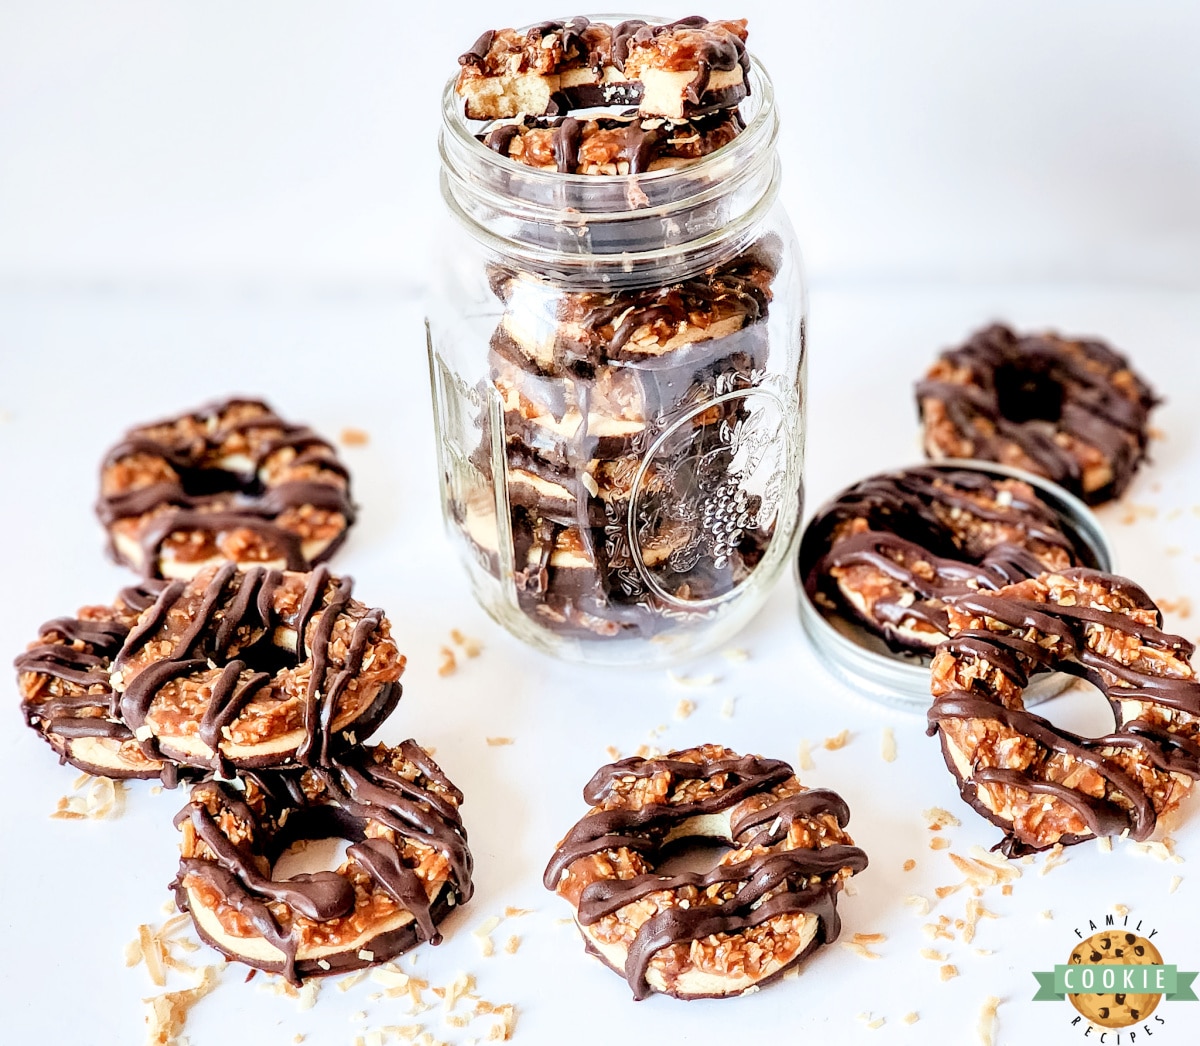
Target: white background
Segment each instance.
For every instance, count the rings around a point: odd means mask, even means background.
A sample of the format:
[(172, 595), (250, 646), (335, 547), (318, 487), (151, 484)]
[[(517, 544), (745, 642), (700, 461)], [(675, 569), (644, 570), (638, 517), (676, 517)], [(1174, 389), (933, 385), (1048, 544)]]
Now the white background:
[[(92, 507), (99, 456), (127, 425), (237, 389), (267, 395), (281, 410), (333, 434), (352, 424), (371, 433), (368, 447), (346, 450), (363, 516), (337, 561), (366, 601), (386, 608), (410, 661), (403, 704), (381, 736), (424, 741), (464, 790), (480, 890), (439, 949), (420, 948), (416, 966), (436, 984), (470, 968), (486, 998), (519, 1004), (518, 1041), (538, 1045), (734, 1041), (971, 1042), (982, 999), (1000, 996), (1000, 1043), (1082, 1043), (1068, 1004), (1032, 1003), (1033, 971), (1065, 961), (1077, 927), (1123, 903), (1154, 929), (1167, 962), (1200, 969), (1196, 804), (1175, 832), (1184, 864), (1081, 846), (1045, 878), (1029, 866), (1011, 897), (984, 898), (1003, 918), (984, 923), (973, 946), (938, 941), (963, 975), (945, 984), (917, 950), (930, 944), (903, 896), (958, 881), (944, 853), (931, 852), (920, 811), (937, 803), (961, 814), (954, 849), (995, 843), (998, 833), (962, 807), (920, 718), (871, 705), (827, 678), (798, 628), (790, 577), (738, 642), (752, 657), (737, 666), (715, 656), (680, 671), (720, 677), (712, 688), (682, 691), (663, 673), (585, 671), (553, 663), (507, 638), (475, 608), (439, 527), (419, 304), (437, 203), (433, 138), (441, 81), (481, 28), (553, 14), (539, 5), (352, 3), (0, 3), (0, 534), (8, 597), (0, 602), (0, 653), (16, 654), (44, 620), (111, 597), (129, 575), (105, 561)], [(1169, 398), (1154, 420), (1165, 436), (1124, 502), (1101, 511), (1124, 570), (1163, 600), (1200, 602), (1198, 395), (1200, 391), (1200, 9), (1186, 3), (743, 3), (753, 42), (780, 84), (786, 199), (807, 251), (812, 279), (810, 506), (866, 473), (918, 457), (911, 383), (938, 350), (990, 318), (1105, 335)], [(805, 783), (838, 788), (852, 805), (851, 830), (873, 862), (842, 906), (846, 930), (888, 934), (874, 964), (836, 946), (811, 959), (802, 977), (740, 1001), (682, 1004), (659, 998), (634, 1006), (622, 981), (589, 959), (539, 876), (556, 840), (584, 810), (578, 791), (612, 744), (628, 754), (665, 723), (664, 747), (712, 741), (792, 759), (800, 742), (853, 731), (846, 749), (818, 753)], [(50, 821), (47, 816), (75, 776), (20, 724), (13, 691), (0, 727), (0, 963), (4, 1042), (140, 1043), (141, 998), (154, 992), (142, 969), (124, 970), (121, 950), (140, 922), (158, 922), (176, 857), (170, 820), (181, 798), (132, 787), (127, 815), (114, 823)], [(192, 1043), (347, 1043), (366, 1026), (411, 1023), (395, 1004), (368, 1001), (369, 982), (344, 995), (328, 985), (312, 1011), (255, 990), (234, 966), (188, 1024)], [(493, 934), (523, 936), (518, 955), (480, 958), (470, 930), (509, 904), (538, 909)], [(484, 639), (485, 653), (445, 680), (437, 676), (438, 650), (454, 627)], [(1057, 723), (1101, 730), (1104, 710), (1078, 692), (1043, 707)], [(1161, 1046), (1193, 1041), (1189, 1007), (1164, 1002)], [(439, 1028), (437, 1012), (416, 1018), (453, 1044), (479, 1032)], [(883, 727), (894, 727), (900, 757), (885, 765), (878, 744)], [(1178, 611), (1167, 624), (1196, 639), (1196, 618)], [(698, 703), (690, 719), (672, 718), (681, 696)], [(877, 1032), (855, 1019), (864, 1010), (888, 1020)], [(961, 916), (961, 892), (933, 910)]]

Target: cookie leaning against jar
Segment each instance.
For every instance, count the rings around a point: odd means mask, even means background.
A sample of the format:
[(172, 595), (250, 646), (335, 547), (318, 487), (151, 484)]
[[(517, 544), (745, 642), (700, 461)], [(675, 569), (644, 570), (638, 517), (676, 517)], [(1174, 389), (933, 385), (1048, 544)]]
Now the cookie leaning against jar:
[(303, 571), (329, 558), (342, 544), (355, 518), (347, 471), (330, 443), (307, 427), (284, 421), (263, 401), (233, 398), (130, 430), (105, 456), (97, 512), (108, 533), (112, 557), (151, 577), (186, 578), (215, 563), (228, 562)]
[[(1105, 836), (1149, 839), (1160, 818), (1176, 808), (1200, 776), (1200, 682), (1190, 661), (1195, 645), (1182, 637), (1161, 632), (1161, 612), (1140, 587), (1123, 577), (1078, 568), (1041, 575), (992, 592), (968, 593), (948, 601), (950, 636), (939, 648), (931, 667), (933, 702), (928, 713), (930, 734), (939, 734), (945, 761), (958, 783), (963, 799), (1006, 833), (1000, 848), (1010, 856)], [(1077, 735), (1025, 710), (1022, 695), (1031, 674), (1043, 671), (1064, 671), (1092, 682), (1109, 702), (1116, 724), (1114, 731), (1096, 738)]]
[(821, 606), (847, 614), (896, 649), (930, 654), (948, 635), (946, 600), (970, 590), (993, 590), (1040, 573), (1086, 563), (1087, 550), (1078, 546), (1063, 528), (1059, 515), (1024, 481), (971, 470), (929, 467), (874, 475), (848, 488), (822, 508), (809, 526), (810, 540), (824, 550), (803, 580), (810, 597)]
[(745, 21), (708, 21), (699, 15), (656, 26), (634, 19), (612, 26), (583, 18), (539, 23), (524, 31), (513, 29), (488, 30), (459, 59), (461, 69), (456, 86), (469, 119), (490, 119), (561, 114), (572, 109), (612, 105), (636, 105), (640, 114), (680, 120), (737, 105), (748, 93)]
[(962, 346), (944, 351), (916, 388), (926, 452), (930, 458), (979, 458), (1021, 468), (1055, 481), (1092, 505), (1121, 496), (1146, 454), (1149, 411), (1160, 401), (1151, 388), (1130, 366), (1126, 358), (1098, 340), (1068, 338), (1054, 333), (1019, 335), (999, 323), (977, 332)]
[[(867, 858), (844, 831), (850, 813), (842, 798), (829, 790), (803, 788), (787, 762), (755, 756), (741, 756), (719, 745), (705, 745), (652, 758), (631, 757), (600, 768), (583, 791), (592, 808), (562, 840), (545, 872), (544, 884), (571, 903), (588, 950), (627, 979), (637, 1000), (657, 991), (684, 999), (736, 996), (777, 978), (821, 944), (833, 941), (841, 930), (836, 901), (845, 881), (867, 866)], [(716, 839), (730, 847), (708, 872), (661, 873), (657, 871), (678, 844), (689, 839)]]

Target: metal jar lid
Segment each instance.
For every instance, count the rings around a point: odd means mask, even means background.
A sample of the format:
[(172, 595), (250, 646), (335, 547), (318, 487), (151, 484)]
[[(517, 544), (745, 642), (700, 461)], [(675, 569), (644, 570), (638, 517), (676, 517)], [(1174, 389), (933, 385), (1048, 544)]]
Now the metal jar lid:
[[(924, 713), (930, 705), (929, 658), (915, 653), (891, 651), (884, 642), (851, 618), (822, 610), (810, 599), (803, 581), (825, 549), (818, 546), (810, 519), (801, 539), (797, 563), (800, 619), (822, 665), (836, 678), (869, 698), (897, 708)], [(1019, 469), (995, 463), (969, 459), (945, 459), (909, 467), (945, 471), (971, 470), (994, 477), (1018, 479), (1032, 486), (1045, 504), (1058, 516), (1061, 529), (1085, 556), (1084, 565), (1112, 573), (1116, 564), (1113, 550), (1096, 517), (1083, 502), (1053, 482)], [(1047, 673), (1033, 677), (1023, 696), (1027, 707), (1059, 694), (1075, 681), (1065, 673)], [(905, 472), (903, 467), (888, 472)]]

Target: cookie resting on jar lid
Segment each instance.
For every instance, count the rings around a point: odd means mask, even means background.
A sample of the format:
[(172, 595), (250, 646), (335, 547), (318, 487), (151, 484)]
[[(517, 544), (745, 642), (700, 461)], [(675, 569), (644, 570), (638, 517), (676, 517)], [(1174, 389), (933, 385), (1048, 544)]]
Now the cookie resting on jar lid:
[[(1003, 852), (1015, 855), (1099, 837), (1127, 835), (1138, 842), (1149, 838), (1161, 818), (1177, 807), (1200, 774), (1200, 684), (1190, 660), (1195, 645), (1182, 637), (1161, 632), (1162, 614), (1145, 592), (1127, 578), (1079, 568), (1032, 578), (996, 591), (958, 595), (948, 603), (951, 636), (939, 647), (932, 666), (933, 702), (928, 712), (929, 733), (939, 735), (944, 756), (966, 802), (1004, 831)], [(1116, 729), (1098, 738), (1078, 735), (1026, 710), (1021, 696), (1033, 674), (1053, 669), (1067, 672), (1093, 683), (1112, 707)]]
[[(868, 697), (924, 712), (929, 702), (928, 659), (948, 634), (947, 601), (964, 592), (991, 591), (1046, 571), (1080, 565), (1112, 569), (1112, 550), (1096, 519), (1080, 501), (1040, 477), (988, 462), (953, 461), (877, 474), (852, 485), (824, 505), (805, 528), (797, 561), (802, 622), (825, 667)], [(1046, 699), (1071, 684), (1069, 676), (1050, 674), (1037, 677), (1025, 695), (1029, 704)]]
[(355, 518), (347, 471), (330, 443), (307, 427), (284, 421), (260, 400), (233, 398), (130, 430), (104, 457), (97, 514), (107, 530), (112, 558), (149, 576), (185, 579), (214, 564), (226, 562), (303, 571), (329, 558), (341, 546)]
[[(683, 999), (732, 997), (774, 980), (819, 946), (835, 940), (841, 930), (836, 901), (845, 881), (867, 866), (867, 857), (844, 831), (850, 812), (834, 791), (803, 788), (787, 762), (755, 756), (741, 756), (719, 745), (706, 745), (651, 758), (631, 757), (600, 768), (583, 791), (592, 808), (565, 836), (545, 871), (544, 884), (575, 907), (575, 920), (588, 951), (626, 978), (637, 1000), (657, 991)], [(718, 840), (729, 848), (709, 871), (662, 872), (658, 870), (679, 844), (698, 839)]]

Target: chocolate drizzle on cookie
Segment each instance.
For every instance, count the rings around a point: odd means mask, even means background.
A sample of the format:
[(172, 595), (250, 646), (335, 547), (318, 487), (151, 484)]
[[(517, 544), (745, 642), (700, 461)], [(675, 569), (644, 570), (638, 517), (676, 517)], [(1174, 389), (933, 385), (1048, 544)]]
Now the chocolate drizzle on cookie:
[[(285, 422), (266, 404), (258, 400), (230, 399), (132, 430), (106, 454), (102, 468), (102, 493), (95, 510), (109, 532), (111, 556), (152, 576), (161, 574), (164, 545), (172, 536), (187, 535), (201, 544), (211, 544), (230, 531), (246, 531), (256, 536), (274, 558), (282, 560), (287, 570), (303, 571), (332, 555), (343, 542), (356, 513), (349, 494), (348, 473), (331, 444), (308, 427)], [(279, 523), (280, 516), (307, 508), (341, 516), (341, 529), (308, 558), (301, 533)], [(235, 437), (248, 439), (252, 454), (232, 465), (224, 447)], [(283, 451), (289, 455), (277, 478), (266, 479), (263, 469), (269, 459)], [(128, 519), (141, 520), (134, 533), (117, 535), (116, 525)], [(121, 541), (135, 540), (140, 549), (135, 563)], [(307, 478), (287, 478), (300, 473)]]
[[(110, 670), (140, 613), (153, 605), (165, 586), (161, 581), (147, 580), (121, 591), (112, 609), (92, 609), (89, 617), (59, 617), (41, 625), (37, 642), (15, 659), (14, 666), (20, 677), (27, 677), (31, 687), (22, 686), (22, 712), (28, 726), (38, 729), (59, 753), (61, 759), (88, 771), (119, 778), (123, 772), (115, 766), (100, 767), (79, 761), (71, 755), (71, 741), (83, 738), (104, 739), (119, 745), (132, 740), (133, 733), (120, 715), (119, 698), (110, 685)], [(177, 782), (176, 768), (169, 763), (161, 766), (148, 763), (139, 776), (159, 776), (169, 788)]]
[[(1145, 624), (1117, 610), (1082, 603), (1083, 595), (1072, 592), (1067, 603), (1025, 598), (1021, 593), (1036, 581), (996, 593), (972, 593), (952, 599), (952, 618), (991, 622), (983, 628), (954, 627), (952, 637), (940, 647), (935, 666), (935, 699), (928, 713), (931, 736), (949, 720), (993, 721), (1035, 742), (1041, 752), (1028, 766), (989, 765), (990, 757), (975, 757), (969, 778), (959, 782), (965, 800), (1009, 832), (1000, 848), (1010, 856), (1043, 848), (997, 819), (977, 795), (981, 784), (1000, 785), (1032, 795), (1048, 795), (1076, 811), (1093, 836), (1112, 836), (1127, 832), (1134, 840), (1146, 840), (1155, 829), (1159, 812), (1152, 789), (1164, 774), (1200, 779), (1200, 680), (1125, 664), (1106, 650), (1120, 649), (1122, 636), (1136, 640), (1140, 650), (1164, 653), (1187, 661), (1195, 650), (1188, 640), (1161, 631), (1161, 617), (1143, 590), (1128, 580), (1090, 570), (1072, 569), (1055, 576), (1094, 585), (1132, 608), (1156, 610), (1156, 625)], [(1105, 695), (1115, 715), (1116, 730), (1099, 738), (1088, 738), (1058, 727), (992, 691), (972, 673), (972, 689), (941, 689), (938, 678), (954, 678), (950, 665), (985, 663), (1008, 679), (1017, 694), (1027, 686), (1031, 674), (1059, 670), (1089, 681)], [(1062, 783), (1063, 767), (1046, 765), (1061, 756), (1094, 772), (1103, 782), (1103, 795), (1090, 794)], [(1137, 772), (1113, 757), (1122, 753), (1133, 759)], [(1051, 840), (1070, 844), (1087, 837), (1078, 834)]]
[[(1131, 369), (1126, 358), (1097, 340), (1071, 340), (1054, 334), (1021, 336), (999, 323), (976, 333), (963, 346), (944, 352), (915, 392), (926, 429), (926, 450), (932, 456), (971, 457), (1011, 462), (1013, 450), (1023, 457), (1025, 467), (1045, 475), (1093, 504), (1121, 496), (1146, 453), (1149, 411), (1160, 401), (1151, 388)], [(931, 413), (932, 403), (941, 408), (937, 422)]]
[[(730, 842), (740, 849), (764, 848), (747, 859), (701, 872), (662, 875), (650, 872), (629, 878), (607, 878), (587, 883), (578, 899), (578, 922), (586, 927), (653, 893), (694, 886), (700, 893), (719, 884), (739, 883), (732, 896), (718, 904), (667, 907), (640, 925), (628, 950), (624, 972), (637, 1000), (651, 993), (645, 977), (653, 956), (666, 947), (719, 933), (735, 934), (783, 914), (813, 913), (818, 919), (820, 940), (833, 941), (841, 930), (836, 908), (837, 873), (848, 868), (853, 874), (867, 867), (867, 856), (857, 847), (836, 842), (817, 849), (781, 849), (793, 822), (830, 816), (843, 828), (850, 814), (843, 800), (830, 790), (816, 789), (776, 798), (772, 790), (795, 776), (785, 761), (729, 754), (718, 758), (628, 758), (601, 768), (587, 785), (583, 796), (595, 808), (568, 833), (549, 863), (542, 880), (548, 889), (555, 890), (577, 860), (606, 851), (625, 849), (639, 853), (652, 867), (660, 862), (668, 845), (684, 836), (689, 819), (728, 810), (747, 799), (770, 795), (773, 801), (739, 815), (731, 825)], [(674, 795), (636, 807), (612, 805), (614, 787), (632, 778), (648, 778), (669, 773), (672, 787), (692, 781), (721, 781), (717, 790), (699, 800), (674, 799)]]
[[(800, 557), (810, 564), (803, 581), (811, 599), (823, 598), (860, 621), (897, 650), (929, 650), (948, 633), (946, 601), (965, 592), (995, 590), (1053, 568), (1091, 562), (1091, 551), (1068, 535), (1058, 514), (1023, 482), (969, 470), (928, 467), (874, 475), (849, 488), (821, 510), (808, 528)], [(869, 567), (874, 574), (897, 583), (897, 595), (876, 597), (867, 608), (858, 606), (848, 593), (856, 592), (855, 583), (845, 576), (857, 567)], [(914, 623), (925, 626), (923, 639), (902, 630)]]
[[(295, 984), (304, 976), (325, 972), (341, 972), (392, 957), (421, 941), (439, 944), (438, 922), (452, 906), (468, 901), (472, 893), (472, 861), (458, 808), (463, 798), (425, 751), (410, 739), (395, 747), (357, 748), (302, 778), (299, 771), (245, 773), (246, 786), (254, 788), (253, 806), (229, 782), (211, 781), (194, 788), (190, 803), (176, 818), (177, 827), (187, 822), (203, 848), (188, 842), (173, 886), (180, 909), (196, 915), (188, 890), (199, 885), (214, 893), (218, 902), (244, 917), (258, 934), (282, 953), (282, 961), (263, 961), (229, 951), (198, 921), (200, 934), (231, 957), (277, 971)], [(264, 873), (296, 841), (335, 835), (352, 841), (346, 856), (414, 919), (397, 930), (387, 931), (363, 946), (372, 956), (365, 960), (359, 950), (297, 960), (303, 937), (295, 916), (323, 924), (352, 915), (357, 904), (353, 879), (330, 870), (278, 880)], [(408, 844), (441, 852), (449, 865), (446, 881), (431, 892), (418, 871), (420, 857)], [(370, 824), (388, 829), (388, 835), (366, 833)], [(239, 843), (229, 836), (236, 829)]]
[[(127, 727), (137, 732), (147, 721), (156, 698), (167, 683), (221, 667), (218, 675), (207, 683), (208, 694), (196, 732), (212, 752), (211, 766), (227, 776), (231, 768), (220, 747), (226, 731), (252, 699), (275, 684), (276, 669), (282, 659), (284, 672), (308, 663), (310, 669), (301, 709), (303, 736), (293, 758), (303, 765), (322, 765), (346, 741), (334, 735), (333, 724), (344, 691), (361, 672), (371, 643), (379, 636), (384, 619), (382, 610), (351, 610), (352, 579), (333, 577), (324, 564), (308, 574), (294, 611), (283, 613), (278, 600), (286, 577), (279, 571), (256, 568), (243, 573), (228, 565), (216, 570), (205, 584), (176, 582), (167, 585), (126, 638), (113, 664), (121, 680), (120, 713)], [(351, 727), (360, 736), (368, 736), (395, 706), (401, 693), (398, 682), (385, 682), (368, 708), (362, 709)], [(331, 655), (335, 625), (344, 614), (354, 624), (343, 656)], [(281, 629), (295, 634), (295, 651), (286, 651), (276, 644), (276, 632)], [(161, 759), (160, 738), (148, 737), (142, 744)], [(156, 648), (152, 657), (144, 653), (150, 643)]]

